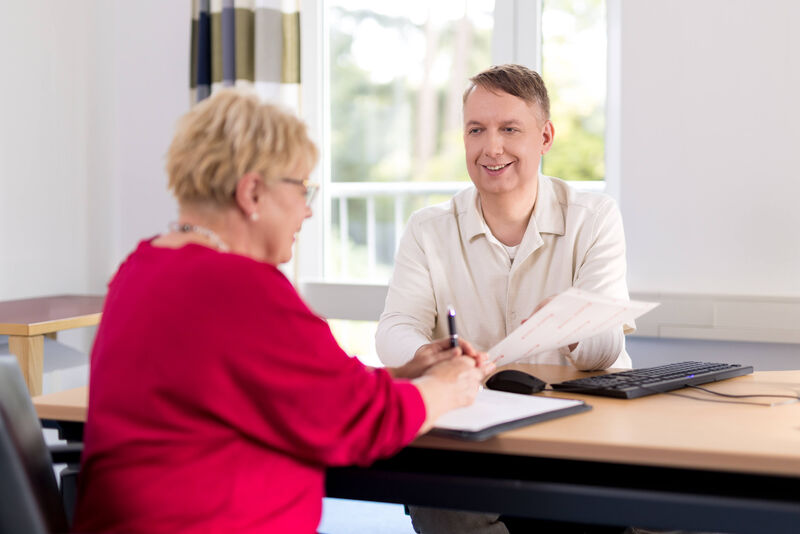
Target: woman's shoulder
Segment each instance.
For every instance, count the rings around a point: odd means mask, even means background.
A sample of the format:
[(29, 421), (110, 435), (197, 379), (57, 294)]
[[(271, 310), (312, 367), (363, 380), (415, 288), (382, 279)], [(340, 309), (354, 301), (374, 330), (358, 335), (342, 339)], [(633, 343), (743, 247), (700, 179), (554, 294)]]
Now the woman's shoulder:
[(240, 307), (248, 308), (256, 303), (267, 304), (272, 311), (311, 313), (286, 275), (277, 266), (234, 253), (221, 252), (199, 244), (190, 244), (177, 248), (155, 246), (152, 238), (142, 241), (121, 265), (110, 285), (144, 291), (151, 290), (172, 295), (191, 295), (190, 300), (217, 302), (228, 310)]
[(259, 289), (268, 288), (272, 291), (293, 291), (293, 287), (287, 278), (276, 266), (235, 253), (223, 252), (198, 244), (187, 244), (177, 248), (157, 246), (153, 244), (154, 238), (142, 240), (121, 265), (118, 274), (126, 270), (136, 270), (141, 274), (145, 271), (159, 274), (159, 278), (168, 279), (177, 284), (185, 283), (200, 288), (204, 286), (212, 291), (233, 290), (240, 288), (252, 292)]
[(197, 245), (190, 247), (204, 250), (186, 250), (187, 259), (197, 263), (197, 267), (209, 280), (222, 287), (246, 287), (252, 290), (259, 287), (268, 288), (272, 291), (293, 291), (293, 287), (282, 271), (274, 265), (235, 253), (221, 252)]

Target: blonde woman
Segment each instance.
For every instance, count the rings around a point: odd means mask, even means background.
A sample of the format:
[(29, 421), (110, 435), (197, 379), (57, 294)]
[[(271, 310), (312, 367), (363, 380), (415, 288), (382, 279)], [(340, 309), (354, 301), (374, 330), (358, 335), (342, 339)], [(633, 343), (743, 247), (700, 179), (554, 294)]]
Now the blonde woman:
[(89, 408), (75, 530), (95, 532), (315, 532), (320, 517), (326, 465), (366, 464), (397, 452), (448, 410), (472, 403), (482, 379), (493, 367), (466, 342), (451, 350), (447, 340), (432, 343), (403, 368), (369, 369), (340, 350), (325, 322), (310, 311), (277, 266), (291, 258), (293, 240), (310, 212), (316, 186), (307, 181), (318, 154), (299, 119), (248, 94), (228, 89), (201, 103), (182, 118), (167, 156), (168, 183), (179, 204), (179, 218), (167, 233), (142, 242), (120, 267), (110, 284), (103, 317), (92, 352)]

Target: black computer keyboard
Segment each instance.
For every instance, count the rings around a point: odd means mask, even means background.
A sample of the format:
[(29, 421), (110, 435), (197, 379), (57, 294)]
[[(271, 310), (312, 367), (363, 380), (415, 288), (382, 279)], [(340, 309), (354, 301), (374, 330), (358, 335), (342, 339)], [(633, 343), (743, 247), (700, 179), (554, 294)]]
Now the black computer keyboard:
[(753, 367), (734, 364), (694, 362), (682, 362), (659, 366), (625, 371), (571, 380), (550, 385), (554, 390), (629, 399), (677, 389), (690, 385), (696, 385), (753, 373)]

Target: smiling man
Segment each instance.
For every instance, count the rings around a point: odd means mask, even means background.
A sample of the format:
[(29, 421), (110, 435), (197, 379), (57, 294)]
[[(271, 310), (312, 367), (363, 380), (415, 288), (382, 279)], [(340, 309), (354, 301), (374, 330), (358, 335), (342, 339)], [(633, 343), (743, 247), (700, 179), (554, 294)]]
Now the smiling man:
[[(387, 366), (402, 366), (436, 339), (447, 336), (447, 307), (452, 304), (457, 312), (458, 333), (484, 352), (508, 335), (550, 297), (572, 287), (627, 300), (625, 245), (621, 215), (613, 199), (603, 194), (577, 191), (560, 179), (539, 174), (541, 157), (551, 149), (555, 135), (546, 87), (538, 73), (519, 65), (500, 65), (473, 76), (463, 98), (464, 141), (467, 169), (474, 186), (457, 194), (447, 202), (418, 211), (410, 218), (396, 255), (395, 268), (376, 336), (378, 355)], [(571, 365), (584, 370), (632, 366), (625, 349), (624, 334), (633, 331), (633, 325), (625, 325), (570, 346), (532, 356), (527, 362)], [(462, 532), (505, 533), (512, 528), (489, 515), (439, 511), (430, 515), (412, 508), (414, 524), (421, 533)]]
[[(555, 135), (550, 116), (548, 93), (539, 74), (521, 65), (500, 65), (475, 75), (464, 94), (464, 139), (467, 168), (474, 186), (459, 193), (447, 202), (418, 211), (410, 218), (396, 255), (395, 268), (376, 338), (379, 356), (386, 365), (403, 365), (433, 339), (447, 336), (447, 305), (456, 308), (459, 333), (484, 352), (508, 335), (550, 297), (572, 287), (627, 300), (625, 245), (621, 216), (614, 200), (603, 194), (577, 191), (560, 179), (539, 174), (540, 161), (553, 145)], [(528, 362), (572, 365), (583, 370), (631, 366), (624, 344), (624, 334), (633, 330), (633, 325), (625, 325), (574, 345), (529, 357)]]

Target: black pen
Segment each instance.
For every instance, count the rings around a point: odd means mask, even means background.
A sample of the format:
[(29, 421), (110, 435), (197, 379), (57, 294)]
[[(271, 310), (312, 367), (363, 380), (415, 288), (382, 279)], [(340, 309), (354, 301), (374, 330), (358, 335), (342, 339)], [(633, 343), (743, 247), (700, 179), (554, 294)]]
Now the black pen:
[(448, 306), (448, 325), (450, 345), (451, 348), (454, 348), (458, 346), (458, 336), (456, 331), (455, 320), (455, 311), (452, 306)]

